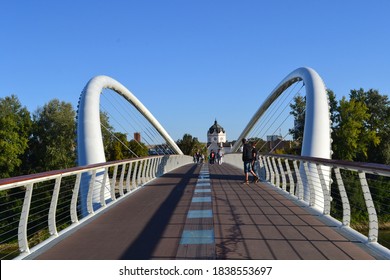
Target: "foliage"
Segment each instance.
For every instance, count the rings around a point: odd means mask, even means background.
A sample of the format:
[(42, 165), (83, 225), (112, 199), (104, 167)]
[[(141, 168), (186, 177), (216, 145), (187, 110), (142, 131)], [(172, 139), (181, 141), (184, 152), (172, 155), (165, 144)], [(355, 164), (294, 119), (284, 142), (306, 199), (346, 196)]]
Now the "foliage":
[(134, 155), (137, 155), (139, 157), (143, 157), (148, 155), (148, 149), (146, 145), (135, 140), (130, 140), (128, 143), (129, 150), (127, 151), (126, 158), (130, 158), (137, 157)]
[(22, 106), (18, 99), (15, 95), (11, 95), (10, 97), (0, 98), (0, 178), (5, 178), (18, 175), (19, 168), (22, 164), (22, 156), (28, 148), (28, 140), (32, 125), (30, 114), (26, 108)]
[(76, 158), (76, 150), (75, 143), (76, 133), (75, 112), (71, 104), (61, 101), (57, 99), (53, 99), (42, 107), (39, 107), (33, 115), (33, 130), (29, 145), (30, 149), (27, 160), (31, 169), (37, 172), (69, 168), (75, 166)]
[(294, 128), (290, 129), (289, 128), (289, 133), (293, 136), (293, 140), (299, 143), (302, 147), (303, 135), (305, 121), (306, 103), (306, 97), (298, 96), (297, 95), (294, 99), (294, 103), (290, 104), (291, 111), (290, 114), (294, 116)]
[(356, 99), (351, 98), (348, 102), (344, 96), (340, 102), (340, 104), (338, 112), (336, 129), (333, 135), (334, 145), (333, 144), (334, 158), (345, 160), (356, 160), (364, 161), (368, 159), (368, 150), (369, 146), (376, 146), (380, 143), (380, 139), (377, 135), (377, 132), (366, 125), (371, 116), (365, 103)]
[(183, 138), (182, 139), (177, 141), (177, 144), (178, 146), (182, 151), (185, 155), (191, 155), (195, 154), (197, 150), (203, 150), (203, 149), (201, 144), (196, 137), (192, 137), (192, 135), (188, 134), (184, 134)]
[(367, 157), (357, 158), (358, 161), (364, 161), (388, 164), (390, 164), (390, 146), (388, 140), (390, 137), (390, 102), (387, 95), (380, 95), (378, 91), (371, 89), (365, 92), (362, 88), (358, 90), (351, 90), (350, 98), (364, 103), (368, 109), (369, 117), (364, 124), (364, 129), (376, 134), (377, 141), (368, 142), (367, 153)]
[[(332, 142), (333, 158), (335, 159), (373, 162), (386, 164), (390, 163), (390, 143), (386, 140), (390, 138), (390, 102), (387, 96), (380, 95), (378, 91), (371, 89), (367, 92), (362, 89), (357, 90), (351, 90), (350, 99), (343, 97), (338, 103), (334, 93), (331, 89), (327, 91), (332, 133)], [(289, 130), (294, 140), (292, 148), (284, 151), (284, 153), (299, 154), (302, 144), (305, 118), (306, 104), (306, 98), (298, 95), (290, 106), (291, 110), (290, 114), (294, 116), (294, 128)]]
[(108, 158), (110, 159), (111, 150), (111, 146), (113, 139), (114, 128), (110, 125), (108, 113), (101, 111), (100, 114), (101, 131), (102, 135), (104, 151), (106, 156), (106, 160)]

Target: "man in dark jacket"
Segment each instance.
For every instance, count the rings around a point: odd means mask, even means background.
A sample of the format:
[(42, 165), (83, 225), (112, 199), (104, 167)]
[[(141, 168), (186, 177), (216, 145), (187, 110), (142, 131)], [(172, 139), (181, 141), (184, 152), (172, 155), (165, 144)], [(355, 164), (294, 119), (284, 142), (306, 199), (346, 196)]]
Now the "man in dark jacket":
[(249, 184), (249, 173), (251, 173), (254, 177), (253, 181), (257, 183), (259, 179), (255, 173), (252, 169), (253, 156), (252, 151), (253, 150), (252, 145), (250, 145), (246, 139), (244, 139), (242, 140), (243, 148), (242, 159), (244, 163), (244, 169), (245, 179), (244, 183), (247, 184)]

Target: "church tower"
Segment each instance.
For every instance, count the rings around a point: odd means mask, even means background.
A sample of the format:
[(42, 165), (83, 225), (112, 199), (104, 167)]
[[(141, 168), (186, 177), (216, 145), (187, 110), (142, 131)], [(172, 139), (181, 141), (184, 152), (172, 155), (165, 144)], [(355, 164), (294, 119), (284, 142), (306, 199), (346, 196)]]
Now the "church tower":
[(208, 146), (212, 145), (215, 146), (221, 147), (224, 145), (222, 144), (226, 142), (226, 133), (224, 129), (217, 123), (217, 120), (215, 120), (214, 124), (210, 127), (207, 133), (207, 138)]

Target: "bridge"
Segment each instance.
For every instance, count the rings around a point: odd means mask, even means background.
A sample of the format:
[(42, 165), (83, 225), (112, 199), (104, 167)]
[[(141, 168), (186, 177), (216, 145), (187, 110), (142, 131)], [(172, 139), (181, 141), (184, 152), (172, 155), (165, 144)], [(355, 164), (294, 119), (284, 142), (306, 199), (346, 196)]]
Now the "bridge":
[[(195, 163), (192, 156), (185, 156), (166, 131), (141, 102), (120, 83), (106, 76), (96, 77), (88, 83), (80, 98), (77, 129), (78, 167), (0, 180), (0, 191), (7, 192), (7, 198), (2, 207), (1, 259), (72, 260), (184, 260), (188, 259), (237, 260), (363, 260), (390, 259), (390, 246), (380, 239), (381, 227), (377, 212), (379, 206), (369, 182), (379, 177), (388, 181), (390, 169), (387, 165), (332, 160), (329, 112), (325, 86), (318, 74), (311, 68), (299, 68), (285, 77), (259, 108), (228, 153), (223, 156), (223, 164)], [(296, 82), (303, 82), (306, 89), (306, 116), (301, 156), (270, 154), (261, 154), (255, 165), (260, 182), (242, 184), (244, 178), (240, 148), (241, 140), (248, 137), (258, 122), (286, 91)], [(104, 88), (112, 89), (137, 109), (162, 137), (172, 153), (110, 162), (105, 161), (99, 112), (99, 96)], [(351, 177), (355, 177), (364, 204), (353, 205), (347, 189)], [(364, 208), (367, 224), (360, 230), (352, 227), (354, 208)], [(340, 211), (334, 212), (334, 203), (340, 206)]]

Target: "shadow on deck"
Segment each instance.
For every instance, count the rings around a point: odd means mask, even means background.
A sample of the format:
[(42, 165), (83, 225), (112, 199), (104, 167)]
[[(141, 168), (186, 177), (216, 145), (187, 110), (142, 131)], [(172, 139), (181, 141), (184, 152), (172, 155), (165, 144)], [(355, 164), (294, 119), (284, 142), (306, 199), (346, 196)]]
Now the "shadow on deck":
[[(364, 260), (375, 259), (375, 254), (371, 253), (360, 241), (348, 239), (340, 233), (336, 227), (331, 227), (308, 209), (300, 206), (267, 184), (260, 183), (247, 185), (242, 184), (243, 178), (242, 171), (227, 164), (220, 165), (186, 165), (158, 178), (123, 200), (109, 210), (102, 213), (66, 238), (60, 241), (35, 257), (42, 260), (74, 260), (173, 259), (221, 259), (301, 260)], [(204, 200), (194, 203), (194, 197), (205, 197), (211, 195), (211, 201)], [(189, 240), (185, 233), (191, 235)], [(209, 185), (205, 182), (209, 178)]]

